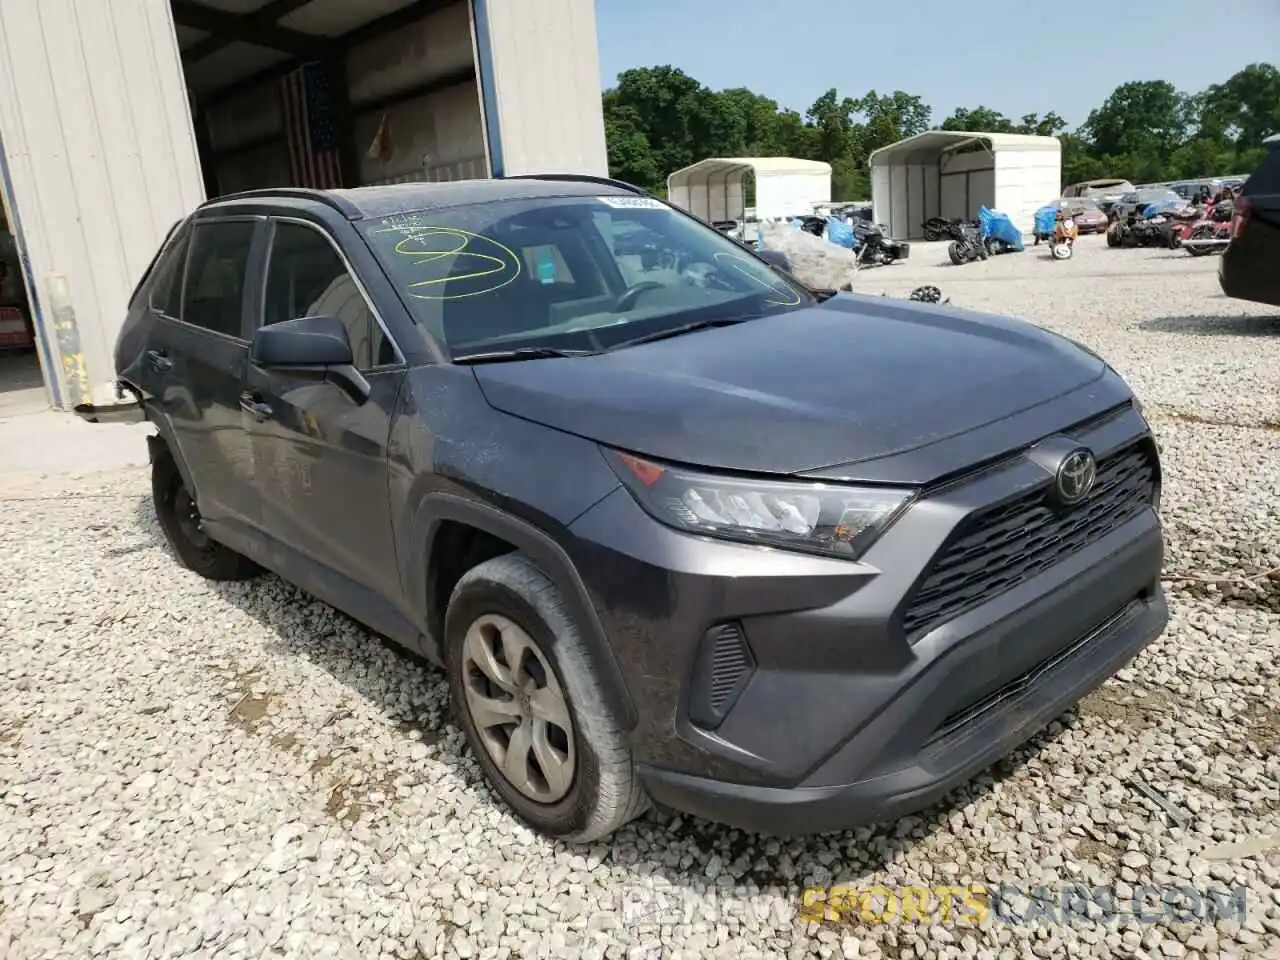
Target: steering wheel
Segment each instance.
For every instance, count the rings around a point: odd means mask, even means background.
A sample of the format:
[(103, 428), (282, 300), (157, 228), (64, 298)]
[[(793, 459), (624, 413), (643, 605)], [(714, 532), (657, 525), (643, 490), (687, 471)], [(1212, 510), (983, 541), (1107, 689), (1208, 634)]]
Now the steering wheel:
[(667, 285), (656, 281), (646, 280), (632, 285), (618, 297), (613, 306), (615, 313), (629, 310), (634, 306), (640, 295), (649, 290), (660, 289)]

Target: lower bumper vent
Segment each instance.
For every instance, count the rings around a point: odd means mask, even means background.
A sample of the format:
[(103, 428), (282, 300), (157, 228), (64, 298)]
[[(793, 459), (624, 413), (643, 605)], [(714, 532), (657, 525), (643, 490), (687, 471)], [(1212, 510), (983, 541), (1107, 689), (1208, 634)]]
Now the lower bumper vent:
[(721, 723), (745, 688), (755, 670), (756, 664), (741, 625), (735, 622), (714, 626), (703, 638), (695, 669), (689, 704), (689, 717), (694, 724), (707, 729), (713, 729)]

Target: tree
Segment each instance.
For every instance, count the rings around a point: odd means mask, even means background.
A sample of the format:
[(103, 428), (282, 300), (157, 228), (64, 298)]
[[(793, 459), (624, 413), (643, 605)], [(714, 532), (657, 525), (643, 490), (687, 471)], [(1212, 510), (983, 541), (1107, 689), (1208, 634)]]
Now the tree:
[(1014, 132), (1014, 124), (1002, 114), (992, 109), (981, 105), (973, 109), (959, 108), (942, 122), (940, 129), (945, 130), (989, 133)]
[(1091, 141), (1095, 154), (1110, 155), (1136, 154), (1145, 155), (1169, 154), (1186, 139), (1186, 98), (1167, 81), (1143, 81), (1123, 84), (1112, 93), (1101, 107), (1091, 112), (1081, 131)]
[[(785, 156), (824, 160), (832, 165), (833, 194), (840, 199), (865, 198), (870, 192), (868, 158), (875, 149), (929, 129), (932, 111), (919, 97), (899, 90), (850, 97), (833, 88), (820, 95), (803, 115), (745, 87), (713, 91), (676, 67), (668, 65), (626, 70), (602, 97), (610, 168), (614, 175), (660, 192), (668, 173), (709, 156)], [(1247, 173), (1259, 163), (1264, 137), (1280, 131), (1280, 71), (1273, 64), (1249, 64), (1224, 81), (1195, 94), (1183, 94), (1163, 80), (1121, 83), (1075, 132), (1057, 112), (1029, 113), (1015, 120), (990, 107), (959, 108), (941, 122), (938, 129), (992, 133), (1020, 133), (1060, 138), (1064, 183), (1106, 177), (1123, 177), (1139, 182)]]

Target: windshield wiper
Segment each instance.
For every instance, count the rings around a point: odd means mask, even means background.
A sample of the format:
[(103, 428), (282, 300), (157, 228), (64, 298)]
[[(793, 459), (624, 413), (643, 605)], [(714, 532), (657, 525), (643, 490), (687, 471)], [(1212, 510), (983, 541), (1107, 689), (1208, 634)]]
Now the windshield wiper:
[(738, 317), (701, 320), (619, 342), (608, 348), (610, 351), (678, 336), (705, 329), (735, 325), (757, 317), (753, 315)]
[(522, 347), (509, 349), (465, 354), (453, 358), (453, 364), (473, 364), (518, 361), (531, 359), (580, 357), (594, 355), (598, 351), (562, 349), (547, 347)]

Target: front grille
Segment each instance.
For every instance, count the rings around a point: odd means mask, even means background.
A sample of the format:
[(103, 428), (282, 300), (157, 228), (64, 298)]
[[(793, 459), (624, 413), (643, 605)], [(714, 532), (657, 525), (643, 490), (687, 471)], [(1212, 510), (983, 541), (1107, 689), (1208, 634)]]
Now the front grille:
[(1056, 509), (1045, 501), (1050, 482), (1026, 494), (973, 515), (959, 529), (955, 538), (940, 552), (903, 613), (903, 630), (912, 640), (1036, 576), (1120, 526), (1153, 503), (1155, 492), (1155, 465), (1148, 443), (1143, 439), (1100, 460), (1094, 489), (1084, 502), (1069, 509)]

